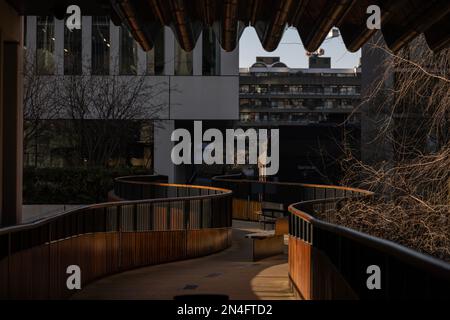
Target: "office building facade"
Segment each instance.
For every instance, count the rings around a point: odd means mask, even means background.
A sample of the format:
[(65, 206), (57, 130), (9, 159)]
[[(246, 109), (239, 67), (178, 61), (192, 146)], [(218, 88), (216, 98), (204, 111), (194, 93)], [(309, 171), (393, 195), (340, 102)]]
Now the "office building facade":
[[(65, 21), (51, 17), (27, 16), (24, 22), (26, 54), (36, 65), (36, 72), (43, 77), (58, 77), (63, 81), (77, 77), (91, 76), (96, 77), (114, 77), (119, 82), (129, 82), (139, 78), (145, 83), (144, 87), (157, 88), (159, 93), (143, 106), (149, 110), (147, 118), (156, 120), (152, 140), (154, 147), (154, 169), (157, 173), (168, 175), (170, 181), (177, 181), (177, 168), (171, 164), (170, 155), (172, 144), (169, 137), (179, 121), (188, 120), (237, 120), (239, 112), (238, 98), (239, 86), (238, 48), (231, 52), (224, 51), (219, 44), (211, 28), (204, 29), (197, 41), (194, 49), (189, 52), (184, 51), (176, 40), (173, 31), (168, 27), (164, 27), (156, 39), (152, 50), (145, 52), (133, 38), (126, 27), (114, 25), (107, 16), (83, 16), (81, 28), (70, 31), (65, 25)], [(150, 111), (153, 105), (158, 105), (157, 112)], [(57, 119), (64, 120), (65, 116), (63, 111)], [(105, 120), (98, 114), (98, 120)], [(140, 119), (147, 117), (140, 115)]]

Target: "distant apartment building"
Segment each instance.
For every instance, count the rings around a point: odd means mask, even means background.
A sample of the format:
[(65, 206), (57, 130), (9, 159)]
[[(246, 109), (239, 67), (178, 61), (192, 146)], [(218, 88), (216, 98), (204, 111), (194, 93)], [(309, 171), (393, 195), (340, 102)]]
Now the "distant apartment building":
[[(149, 110), (155, 105), (159, 106), (157, 111), (147, 118), (157, 121), (152, 134), (148, 132), (148, 127), (136, 134), (136, 144), (133, 149), (138, 158), (149, 153), (148, 150), (135, 151), (153, 145), (153, 166), (156, 173), (168, 175), (171, 181), (177, 181), (178, 176), (185, 176), (170, 161), (171, 146), (170, 137), (172, 131), (179, 126), (179, 122), (185, 120), (237, 120), (239, 115), (239, 86), (238, 47), (232, 52), (225, 52), (218, 42), (212, 29), (204, 29), (191, 53), (184, 51), (175, 39), (174, 32), (167, 26), (155, 40), (154, 48), (147, 52), (143, 51), (125, 27), (115, 25), (108, 17), (98, 16), (83, 16), (81, 29), (71, 31), (65, 27), (65, 20), (52, 17), (28, 16), (25, 20), (25, 41), (27, 56), (35, 60), (37, 73), (45, 79), (55, 76), (62, 81), (78, 76), (88, 76), (119, 79), (118, 82), (129, 82), (141, 76), (147, 87), (158, 87), (159, 94), (146, 103)], [(96, 120), (113, 120), (95, 114), (90, 116)], [(57, 120), (66, 120), (63, 111)], [(28, 158), (34, 158), (32, 147)], [(138, 120), (147, 120), (145, 116), (139, 116)], [(142, 159), (136, 159), (136, 164), (142, 164)]]
[(314, 63), (310, 64), (310, 69), (297, 69), (289, 68), (276, 57), (272, 58), (260, 58), (249, 68), (240, 68), (240, 122), (255, 125), (275, 124), (280, 125), (302, 125), (339, 124), (346, 120), (349, 123), (358, 124), (359, 118), (355, 112), (360, 100), (361, 72), (359, 68), (351, 69), (332, 69), (329, 64), (324, 64), (321, 60), (327, 58), (311, 58), (311, 60), (321, 61), (320, 68)]
[(349, 143), (358, 153), (360, 137), (360, 121), (359, 110), (361, 86), (361, 69), (357, 67), (350, 69), (339, 69), (331, 68), (331, 58), (312, 56), (309, 60), (309, 68), (300, 69), (296, 68), (290, 68), (277, 57), (258, 57), (255, 63), (249, 68), (240, 68), (240, 126), (257, 127), (280, 127), (281, 175), (287, 178), (300, 177), (310, 178), (311, 174), (317, 177), (323, 174), (327, 176), (334, 175), (329, 171), (335, 171), (336, 159), (342, 151), (343, 143)]

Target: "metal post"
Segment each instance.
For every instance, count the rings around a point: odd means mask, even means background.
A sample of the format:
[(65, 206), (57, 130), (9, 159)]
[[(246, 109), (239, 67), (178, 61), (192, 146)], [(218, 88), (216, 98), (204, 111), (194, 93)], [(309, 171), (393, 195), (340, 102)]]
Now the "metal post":
[(183, 212), (183, 223), (184, 221), (183, 227), (186, 231), (188, 229), (190, 222), (190, 202), (189, 200), (185, 200), (183, 204), (184, 209)]
[(122, 206), (117, 206), (117, 227), (119, 236), (118, 255), (118, 268), (121, 269), (122, 265)]
[(137, 204), (133, 204), (133, 231), (137, 231)]
[(203, 227), (203, 199), (201, 199), (200, 202), (200, 223), (199, 228), (202, 229)]
[(170, 202), (166, 202), (166, 230), (171, 230), (171, 217), (170, 206)]

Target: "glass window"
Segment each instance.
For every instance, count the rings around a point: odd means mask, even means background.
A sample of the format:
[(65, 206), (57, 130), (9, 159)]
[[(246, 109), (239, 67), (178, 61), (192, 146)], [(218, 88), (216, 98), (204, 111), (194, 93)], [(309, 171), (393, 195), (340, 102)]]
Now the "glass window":
[(158, 34), (155, 40), (154, 47), (153, 49), (147, 52), (147, 69), (146, 73), (149, 75), (163, 75), (164, 73), (165, 58), (164, 41), (164, 33), (163, 31)]
[(291, 105), (296, 108), (300, 108), (303, 107), (303, 100), (297, 99), (292, 99), (291, 101)]
[(324, 102), (324, 108), (327, 109), (332, 109), (334, 107), (335, 103), (335, 101), (331, 99), (326, 99)]
[(220, 48), (218, 45), (215, 34), (211, 28), (208, 28), (203, 30), (202, 36), (203, 50), (202, 56), (203, 58), (202, 70), (202, 74), (206, 76), (211, 76), (220, 75)]
[(240, 88), (240, 92), (243, 93), (248, 93), (249, 91), (249, 85), (241, 85)]
[(94, 16), (92, 19), (92, 48), (91, 69), (91, 73), (95, 75), (109, 75), (110, 49), (110, 23), (108, 17), (98, 17)]
[(334, 85), (330, 86), (327, 86), (325, 87), (326, 91), (325, 93), (330, 94), (338, 94), (339, 91), (338, 86)]
[(178, 76), (186, 76), (193, 75), (193, 52), (187, 52), (182, 49), (177, 40), (175, 40), (175, 75)]
[(249, 122), (254, 119), (254, 118), (251, 113), (241, 113), (240, 116), (240, 120), (243, 122)]
[(261, 94), (265, 93), (264, 94), (268, 92), (268, 86), (266, 85), (255, 85), (254, 89), (255, 93)]
[(342, 86), (340, 89), (340, 93), (344, 95), (355, 95), (357, 92), (357, 88), (354, 86)]
[(54, 50), (55, 48), (55, 35), (54, 18), (45, 16), (46, 17), (37, 17), (37, 50), (36, 54), (37, 64), (37, 72), (40, 74), (54, 74), (55, 70)]
[(121, 26), (120, 31), (120, 43), (119, 54), (120, 74), (125, 75), (137, 75), (137, 45), (134, 39), (131, 34), (125, 26)]
[(82, 75), (82, 29), (76, 29), (70, 30), (66, 27), (64, 27), (64, 74), (71, 75)]
[(345, 99), (341, 99), (343, 100), (340, 100), (340, 107), (345, 109), (349, 109), (353, 108), (353, 104), (352, 100)]

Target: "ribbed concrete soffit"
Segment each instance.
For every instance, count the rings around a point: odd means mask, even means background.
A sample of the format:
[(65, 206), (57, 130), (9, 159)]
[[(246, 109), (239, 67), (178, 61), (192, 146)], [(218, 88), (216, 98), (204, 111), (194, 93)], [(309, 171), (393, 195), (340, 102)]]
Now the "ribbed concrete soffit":
[(235, 49), (244, 28), (248, 26), (254, 26), (264, 48), (269, 52), (276, 49), (287, 27), (295, 27), (298, 31), (301, 39), (307, 50), (314, 51), (318, 49), (332, 27), (339, 27), (348, 50), (353, 52), (358, 50), (377, 31), (368, 29), (366, 25), (368, 15), (366, 11), (369, 5), (377, 5), (381, 8), (382, 18), (382, 32), (389, 49), (397, 51), (423, 32), (430, 48), (434, 51), (440, 51), (450, 45), (450, 0), (444, 0), (109, 0), (76, 0), (66, 1), (48, 0), (44, 1), (28, 0), (7, 0), (22, 14), (34, 15), (41, 14), (63, 14), (64, 4), (79, 4), (84, 15), (107, 13), (116, 24), (124, 23), (145, 51), (151, 49), (156, 36), (165, 25), (172, 29), (182, 48), (189, 52), (193, 49), (202, 29), (206, 27), (212, 27), (224, 50), (231, 51)]

